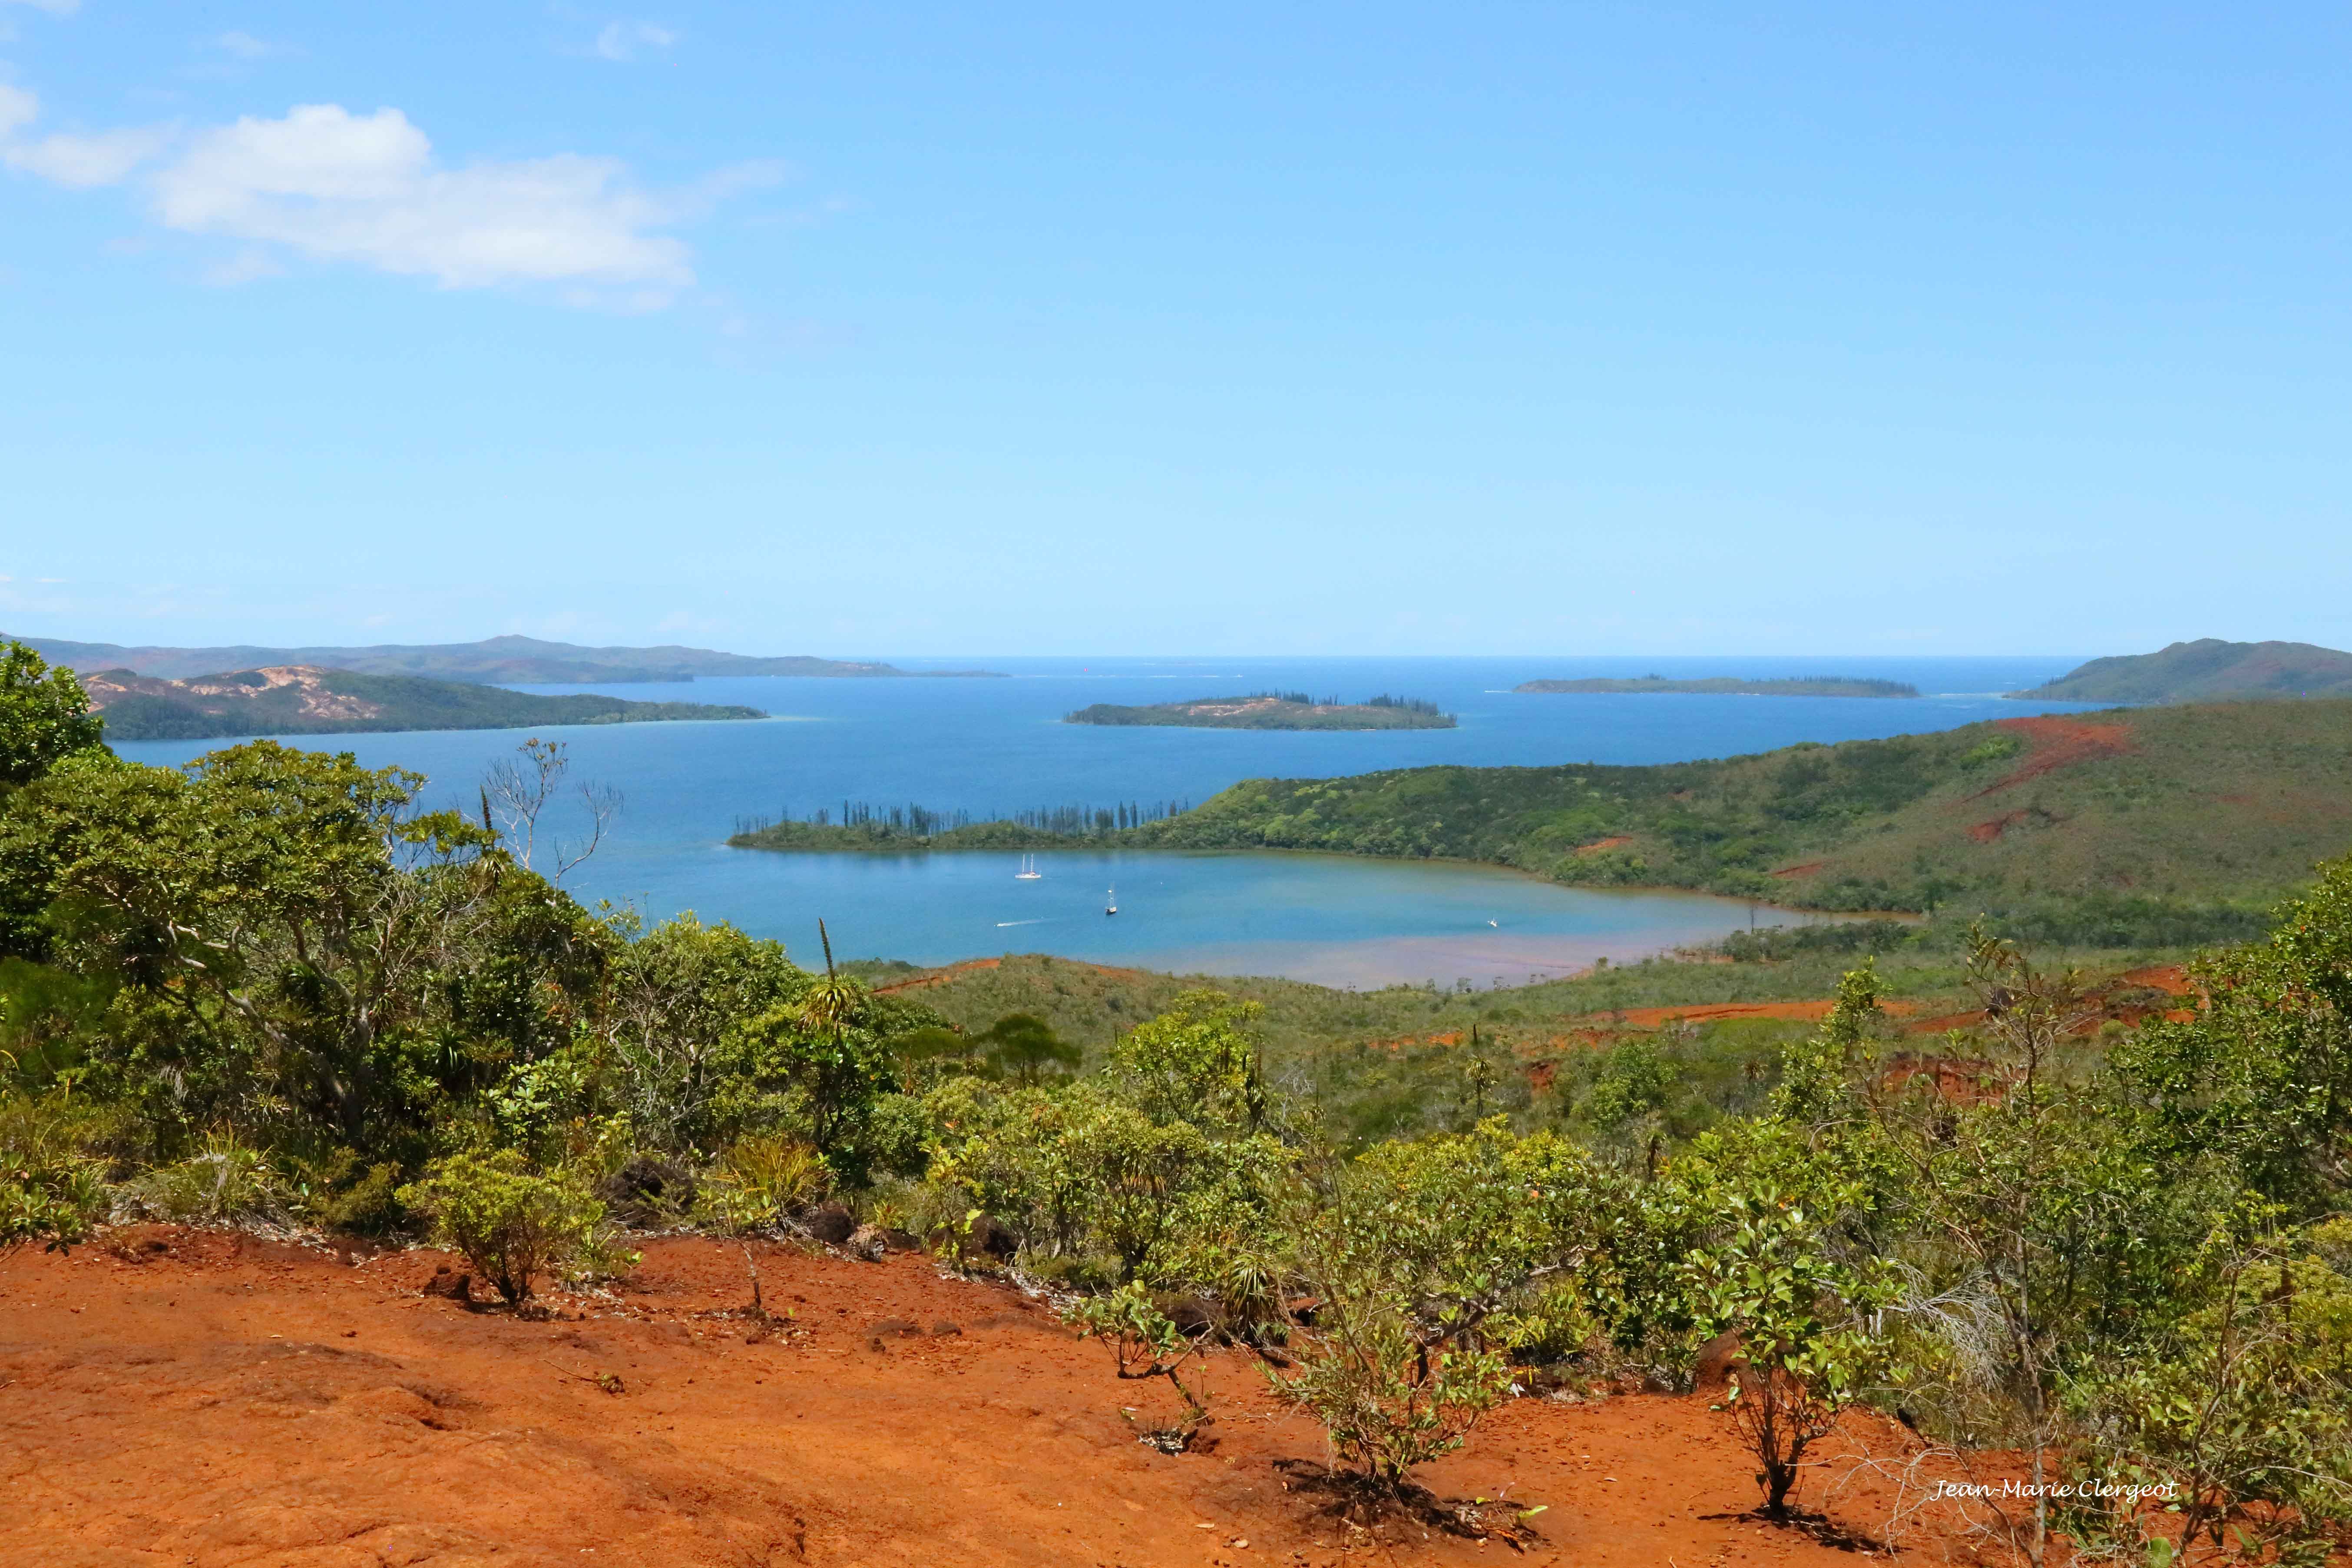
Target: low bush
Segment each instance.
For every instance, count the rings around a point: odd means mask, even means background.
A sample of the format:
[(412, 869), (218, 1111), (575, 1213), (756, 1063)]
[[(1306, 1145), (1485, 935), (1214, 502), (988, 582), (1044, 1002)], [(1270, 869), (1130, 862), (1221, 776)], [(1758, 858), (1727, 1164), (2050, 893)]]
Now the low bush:
[(184, 1160), (148, 1171), (129, 1184), (125, 1192), (126, 1205), (134, 1213), (183, 1224), (233, 1224), (254, 1220), (282, 1221), (289, 1215), (288, 1193), (265, 1154), (226, 1131), (206, 1135), (200, 1152)]
[(84, 1129), (61, 1097), (37, 1100), (14, 1095), (0, 1100), (0, 1248), (36, 1240), (61, 1247), (81, 1239), (106, 1211), (105, 1163), (87, 1152)]
[(420, 1181), (400, 1190), (402, 1202), (430, 1223), (435, 1239), (460, 1252), (508, 1302), (520, 1308), (531, 1299), (537, 1276), (567, 1267), (599, 1247), (603, 1209), (579, 1180), (565, 1172), (537, 1173), (518, 1151), (505, 1150), (487, 1154), (461, 1153), (435, 1163)]
[(707, 1222), (733, 1234), (765, 1229), (824, 1199), (833, 1188), (833, 1173), (825, 1158), (807, 1142), (782, 1135), (743, 1138), (730, 1145), (700, 1184), (695, 1212)]

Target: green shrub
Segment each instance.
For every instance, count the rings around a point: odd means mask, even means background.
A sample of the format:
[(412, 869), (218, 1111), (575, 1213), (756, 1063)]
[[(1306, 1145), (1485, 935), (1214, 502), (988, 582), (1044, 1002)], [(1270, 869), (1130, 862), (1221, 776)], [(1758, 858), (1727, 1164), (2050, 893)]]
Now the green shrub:
[(36, 1239), (60, 1247), (81, 1239), (108, 1206), (104, 1163), (87, 1152), (82, 1129), (61, 1098), (37, 1100), (12, 1095), (0, 1101), (0, 1248)]
[(1883, 1342), (1870, 1321), (1893, 1297), (1875, 1272), (1838, 1262), (1823, 1241), (1824, 1220), (1783, 1194), (1766, 1188), (1731, 1195), (1732, 1215), (1721, 1236), (1687, 1259), (1686, 1276), (1702, 1335), (1737, 1334), (1743, 1356), (1725, 1395), (1743, 1441), (1759, 1460), (1767, 1518), (1789, 1516), (1788, 1498), (1808, 1449), (1832, 1430), (1840, 1414), (1884, 1363)]
[(2352, 1521), (2352, 1218), (2342, 1218), (2264, 1246), (2223, 1245), (2194, 1285), (2202, 1303), (2158, 1341), (2073, 1384), (2069, 1402), (2084, 1432), (2076, 1468), (2084, 1479), (2147, 1489), (2152, 1505), (2126, 1495), (2093, 1496), (2062, 1516), (2077, 1539), (2146, 1558), (2178, 1545), (2175, 1560), (2320, 1564)]
[(252, 1220), (282, 1221), (288, 1215), (287, 1193), (266, 1155), (226, 1131), (207, 1135), (199, 1152), (177, 1163), (150, 1170), (128, 1184), (127, 1195), (134, 1207), (151, 1215), (182, 1224), (230, 1224)]
[(512, 1305), (523, 1306), (532, 1296), (535, 1276), (565, 1267), (596, 1246), (603, 1209), (578, 1179), (566, 1172), (535, 1173), (519, 1152), (507, 1150), (487, 1154), (462, 1153), (435, 1163), (420, 1181), (400, 1190), (401, 1202), (430, 1221), (435, 1240), (456, 1249)]
[(1381, 1146), (1353, 1162), (1316, 1162), (1286, 1188), (1278, 1204), (1274, 1262), (1286, 1286), (1318, 1301), (1310, 1321), (1293, 1329), (1286, 1344), (1300, 1364), (1294, 1373), (1267, 1373), (1277, 1396), (1322, 1423), (1338, 1455), (1377, 1489), (1400, 1490), (1413, 1466), (1458, 1448), (1473, 1424), (1507, 1391), (1509, 1364), (1501, 1352), (1520, 1327), (1514, 1312), (1540, 1310), (1544, 1284), (1577, 1268), (1591, 1247), (1596, 1174), (1583, 1155), (1548, 1133), (1516, 1139), (1495, 1118), (1469, 1134)]
[(732, 1233), (771, 1227), (785, 1216), (820, 1202), (833, 1187), (833, 1173), (824, 1157), (807, 1142), (783, 1135), (743, 1138), (730, 1145), (701, 1184), (697, 1213), (707, 1222)]

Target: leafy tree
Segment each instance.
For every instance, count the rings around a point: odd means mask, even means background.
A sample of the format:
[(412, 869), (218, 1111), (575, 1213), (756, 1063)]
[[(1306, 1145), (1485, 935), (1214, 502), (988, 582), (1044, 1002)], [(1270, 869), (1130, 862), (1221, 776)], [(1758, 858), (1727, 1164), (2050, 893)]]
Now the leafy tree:
[(102, 719), (89, 712), (88, 696), (69, 668), (51, 668), (34, 650), (12, 640), (0, 654), (0, 799), (8, 789), (30, 783), (68, 755), (102, 750)]
[(1111, 1072), (1123, 1092), (1154, 1121), (1183, 1121), (1255, 1132), (1266, 1127), (1271, 1108), (1261, 1049), (1253, 1030), (1264, 1009), (1258, 1003), (1234, 1003), (1223, 993), (1204, 990), (1184, 993), (1165, 1012), (1122, 1037), (1113, 1048)]
[(2284, 905), (2268, 942), (2218, 952), (2192, 967), (2190, 979), (2200, 1005), (2188, 1020), (2149, 1022), (2119, 1045), (2111, 1059), (2126, 1105), (2145, 1121), (2150, 1157), (2160, 1160), (2216, 1158), (2229, 1163), (2247, 1186), (2302, 1218), (2340, 1207), (2352, 1189), (2352, 858), (2324, 865), (2318, 883), (2306, 896)]
[(2305, 1231), (2252, 1237), (2222, 1226), (2180, 1283), (2185, 1311), (2173, 1325), (2072, 1380), (2067, 1394), (2083, 1429), (2074, 1473), (2085, 1482), (2061, 1518), (2079, 1541), (2154, 1561), (2319, 1563), (2332, 1559), (2352, 1503), (2352, 1224), (2340, 1216)]
[(1076, 1045), (1062, 1040), (1045, 1021), (1026, 1013), (1014, 1013), (997, 1020), (976, 1042), (985, 1047), (987, 1058), (998, 1071), (1025, 1085), (1034, 1085), (1044, 1076), (1067, 1074), (1080, 1064), (1081, 1053)]

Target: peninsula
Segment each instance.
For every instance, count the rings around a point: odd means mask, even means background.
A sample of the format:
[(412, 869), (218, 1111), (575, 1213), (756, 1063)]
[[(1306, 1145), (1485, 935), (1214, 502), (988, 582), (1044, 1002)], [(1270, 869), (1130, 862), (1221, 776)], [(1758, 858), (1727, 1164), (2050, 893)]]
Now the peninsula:
[(2156, 653), (2096, 658), (2039, 688), (2006, 694), (2012, 698), (2112, 703), (2164, 703), (2222, 699), (2352, 696), (2352, 654), (2305, 643), (2276, 641), (2244, 643), (2206, 638), (2172, 644)]
[(1168, 726), (1295, 731), (1354, 731), (1454, 728), (1457, 719), (1427, 700), (1379, 695), (1362, 703), (1342, 703), (1336, 698), (1316, 700), (1304, 692), (1262, 692), (1256, 694), (1142, 706), (1096, 704), (1066, 715), (1066, 722), (1111, 726)]
[(0, 634), (0, 642), (18, 641), (51, 662), (83, 670), (120, 668), (165, 679), (205, 677), (220, 671), (297, 666), (482, 684), (633, 683), (688, 681), (699, 676), (782, 676), (842, 678), (982, 677), (999, 674), (982, 670), (908, 670), (886, 663), (836, 660), (805, 656), (756, 657), (673, 645), (646, 647), (582, 646), (507, 635), (463, 644), (286, 647), (239, 646), (194, 648), (88, 643)]
[(1874, 679), (1834, 677), (1752, 679), (1728, 677), (1674, 679), (1654, 675), (1632, 679), (1541, 679), (1527, 681), (1513, 689), (1518, 693), (1574, 694), (1604, 693), (1739, 695), (1755, 696), (1870, 698), (1918, 698), (1919, 690), (1910, 683)]
[(181, 679), (144, 677), (122, 668), (79, 676), (110, 742), (375, 731), (490, 729), (674, 721), (754, 720), (769, 717), (760, 710), (744, 706), (633, 701), (603, 695), (541, 696), (476, 684), (295, 666), (273, 666)]

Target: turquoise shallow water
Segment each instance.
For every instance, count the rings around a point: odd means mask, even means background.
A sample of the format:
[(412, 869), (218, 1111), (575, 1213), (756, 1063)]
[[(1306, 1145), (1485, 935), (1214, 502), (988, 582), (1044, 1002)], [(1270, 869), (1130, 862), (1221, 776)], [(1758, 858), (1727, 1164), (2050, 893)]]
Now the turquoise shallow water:
[[(1014, 881), (1014, 856), (803, 856), (731, 850), (722, 842), (740, 819), (857, 800), (991, 814), (1025, 806), (1203, 798), (1246, 776), (1330, 776), (1442, 762), (1475, 765), (1662, 762), (1949, 727), (1984, 718), (2079, 709), (1995, 698), (2072, 668), (2073, 659), (1529, 659), (952, 660), (1013, 671), (1009, 680), (723, 679), (609, 689), (627, 697), (749, 703), (780, 715), (773, 722), (612, 726), (545, 731), (571, 744), (576, 773), (618, 786), (627, 802), (614, 836), (567, 883), (581, 897), (634, 902), (656, 919), (688, 908), (814, 953), (816, 918), (825, 918), (839, 952), (932, 963), (1031, 950), (1187, 973), (1285, 974), (1339, 985), (1470, 979), (1481, 988), (1652, 952), (1793, 916), (1688, 894), (1571, 890), (1489, 868), (1297, 855), (1041, 855), (1039, 881)], [(1434, 699), (1462, 717), (1456, 730), (1328, 734), (1069, 726), (1059, 716), (1091, 701), (1143, 702), (1297, 687), (1358, 700), (1381, 690)], [(1508, 689), (1525, 679), (1655, 672), (1668, 675), (1844, 673), (1910, 680), (1932, 695), (1919, 700), (1517, 695)], [(519, 731), (460, 731), (314, 738), (304, 742), (426, 773), (431, 804), (470, 804), (484, 768), (522, 739)], [(218, 742), (135, 742), (121, 749), (143, 762), (178, 763)], [(1102, 895), (1116, 883), (1122, 912), (1107, 919)]]

